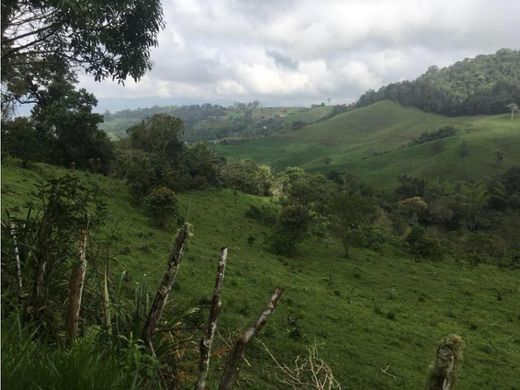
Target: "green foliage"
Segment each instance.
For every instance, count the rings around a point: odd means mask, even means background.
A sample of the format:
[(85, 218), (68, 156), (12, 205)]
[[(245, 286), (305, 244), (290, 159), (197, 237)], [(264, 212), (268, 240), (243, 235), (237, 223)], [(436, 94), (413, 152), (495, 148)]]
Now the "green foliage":
[(212, 186), (217, 187), (221, 185), (221, 171), (224, 160), (218, 156), (204, 144), (198, 144), (186, 146), (182, 140), (183, 132), (183, 124), (181, 120), (165, 114), (157, 114), (152, 117), (144, 120), (139, 124), (128, 129), (129, 138), (119, 141), (118, 157), (115, 166), (114, 173), (127, 181), (136, 202), (139, 203), (153, 187), (162, 186), (177, 191), (206, 188)]
[(371, 89), (359, 98), (358, 107), (362, 107), (384, 99), (389, 99), (400, 103), (405, 106), (414, 106), (426, 111), (430, 111), (452, 116), (461, 115), (492, 114), (507, 112), (508, 104), (520, 102), (520, 93), (517, 87), (520, 83), (520, 50), (502, 49), (491, 55), (480, 55), (472, 59), (465, 59), (445, 68), (439, 69), (435, 66), (431, 66), (428, 71), (413, 81), (406, 81), (390, 84), (381, 88), (377, 92)]
[[(219, 320), (219, 332), (226, 340), (238, 326), (245, 327), (275, 285), (288, 287), (275, 313), (264, 329), (266, 337), (264, 341), (280, 362), (290, 362), (304, 350), (309, 341), (316, 339), (322, 356), (333, 363), (334, 374), (343, 387), (375, 389), (421, 388), (424, 384), (427, 366), (440, 339), (450, 332), (467, 335), (468, 340), (465, 353), (472, 362), (464, 366), (458, 387), (465, 390), (483, 388), (515, 388), (517, 382), (513, 366), (520, 358), (519, 344), (510, 336), (517, 333), (518, 271), (500, 268), (489, 264), (480, 264), (476, 267), (460, 266), (464, 257), (455, 253), (438, 262), (416, 261), (406, 253), (390, 247), (381, 252), (353, 247), (348, 263), (337, 258), (343, 247), (335, 240), (328, 239), (318, 242), (312, 237), (299, 244), (297, 258), (289, 261), (264, 249), (260, 244), (271, 228), (242, 216), (251, 205), (261, 206), (267, 199), (223, 189), (178, 193), (178, 206), (181, 215), (188, 215), (197, 230), (178, 277), (179, 286), (166, 310), (168, 323), (173, 325), (185, 307), (200, 306), (201, 297), (210, 296), (215, 276), (214, 262), (222, 244), (230, 247), (223, 297), (223, 314)], [(113, 241), (111, 268), (111, 293), (113, 314), (122, 311), (120, 304), (129, 308), (123, 312), (129, 321), (138, 316), (130, 308), (134, 306), (135, 285), (147, 274), (147, 289), (139, 301), (144, 308), (146, 292), (160, 280), (164, 267), (164, 257), (170, 248), (173, 233), (151, 227), (142, 209), (129, 207), (129, 196), (124, 182), (119, 179), (75, 171), (84, 183), (97, 183), (108, 206), (107, 223), (100, 233), (101, 238)], [(42, 164), (26, 170), (8, 161), (2, 167), (2, 207), (21, 207), (30, 199), (33, 183), (45, 173), (63, 174), (63, 169)], [(68, 356), (61, 346), (45, 343), (49, 348), (40, 345), (38, 359), (22, 359), (2, 347), (3, 378), (13, 366), (44, 388), (56, 352)], [(243, 387), (268, 389), (277, 385), (272, 375), (266, 375), (265, 364), (269, 357), (260, 349), (252, 347), (247, 357), (252, 366), (244, 365), (239, 378)], [(169, 362), (178, 369), (179, 387), (192, 388), (198, 353), (187, 348), (202, 335), (196, 333), (178, 352), (186, 354)], [(85, 314), (94, 313), (99, 324), (101, 307), (93, 263), (89, 263), (85, 303), (92, 302)], [(220, 367), (225, 363), (227, 346), (217, 337), (208, 387), (217, 387)], [(128, 367), (135, 348), (123, 341), (117, 349), (129, 354), (114, 354), (119, 366)], [(397, 375), (397, 379), (383, 375), (374, 375), (374, 368), (366, 361), (373, 361), (383, 368), (391, 361), (389, 372)], [(201, 320), (184, 323), (183, 328), (197, 329), (207, 317), (203, 309), (195, 315)], [(177, 351), (163, 337), (153, 344), (163, 353)], [(108, 367), (113, 349), (105, 349), (98, 370)], [(39, 361), (46, 376), (30, 376), (30, 370)], [(295, 341), (289, 337), (296, 317), (301, 340)], [(130, 338), (121, 316), (113, 318), (114, 334), (118, 320), (126, 338)], [(134, 367), (120, 370), (126, 379), (134, 380)], [(119, 276), (123, 270), (127, 273), (122, 279), (121, 304), (118, 299)], [(159, 384), (149, 384), (140, 380), (137, 388), (159, 388)], [(153, 369), (153, 365), (142, 362), (139, 378), (144, 378), (144, 368)], [(251, 234), (258, 238), (252, 247), (247, 246), (247, 237)], [(374, 314), (374, 301), (379, 303), (383, 314)], [(1, 303), (3, 311), (11, 299), (4, 295)], [(395, 322), (385, 318), (390, 311), (396, 313)], [(250, 315), (245, 317), (238, 312), (247, 307)], [(452, 232), (454, 241), (461, 239), (460, 232)], [(1, 336), (14, 335), (8, 327)], [(103, 388), (103, 384), (93, 383), (94, 388)]]
[(438, 258), (440, 255), (440, 249), (437, 243), (431, 236), (425, 228), (420, 225), (414, 225), (409, 233), (406, 237), (405, 241), (407, 245), (409, 251), (417, 258)]
[(20, 158), (23, 166), (27, 166), (29, 162), (43, 160), (46, 152), (42, 146), (47, 141), (36, 129), (29, 118), (18, 117), (11, 121), (2, 121), (2, 151), (4, 155), (9, 155)]
[(343, 245), (345, 258), (350, 256), (349, 249), (351, 245), (356, 244), (362, 246), (361, 230), (364, 230), (371, 223), (376, 211), (376, 205), (373, 199), (362, 195), (358, 193), (351, 193), (344, 191), (334, 195), (330, 206), (331, 224), (333, 234), (338, 238)]
[(95, 97), (84, 89), (76, 90), (72, 82), (64, 77), (60, 76), (51, 81), (47, 87), (39, 91), (39, 100), (32, 110), (32, 117), (36, 130), (45, 138), (39, 137), (43, 142), (40, 146), (47, 154), (49, 162), (67, 167), (73, 167), (88, 169), (107, 174), (110, 168), (110, 164), (113, 157), (113, 146), (105, 133), (97, 129), (97, 124), (102, 121), (102, 116), (91, 112), (97, 104)]
[(297, 247), (307, 236), (311, 221), (311, 217), (307, 208), (300, 205), (290, 205), (282, 208), (277, 222), (270, 240), (271, 248), (275, 253), (288, 256), (294, 256), (296, 252)]
[(183, 134), (183, 122), (179, 119), (166, 114), (155, 114), (155, 115), (142, 121), (140, 124), (130, 127), (127, 131), (131, 148), (141, 150), (147, 153), (152, 153), (173, 163), (178, 163), (183, 146), (182, 138)]
[(154, 188), (146, 198), (145, 203), (145, 209), (151, 221), (162, 228), (164, 228), (168, 219), (169, 218), (177, 214), (177, 201), (174, 192), (165, 187)]
[(266, 166), (259, 165), (251, 160), (242, 160), (240, 161), (232, 162), (225, 165), (222, 172), (223, 182), (226, 187), (235, 189), (247, 193), (255, 195), (268, 196), (271, 194), (271, 190), (273, 179), (270, 169)]
[[(212, 147), (221, 154), (234, 160), (253, 159), (259, 163), (269, 165), (278, 173), (291, 166), (297, 166), (312, 172), (348, 172), (358, 176), (368, 183), (380, 188), (391, 189), (395, 187), (397, 178), (402, 175), (430, 180), (434, 178), (453, 181), (476, 180), (497, 175), (493, 154), (498, 147), (506, 153), (502, 169), (520, 164), (520, 134), (517, 121), (510, 121), (510, 115), (448, 117), (424, 112), (412, 107), (403, 107), (396, 103), (386, 100), (371, 105), (340, 114), (328, 120), (317, 122), (294, 132), (272, 135), (256, 139), (244, 139), (231, 143), (217, 143)], [(460, 129), (456, 135), (439, 140), (442, 146), (440, 150), (432, 148), (432, 143), (406, 146), (408, 142), (426, 132), (432, 132), (447, 125)], [(464, 140), (468, 153), (461, 159), (460, 145)]]
[(251, 205), (246, 211), (244, 215), (248, 218), (257, 221), (266, 225), (271, 226), (276, 223), (278, 215), (278, 209), (270, 204), (263, 204), (259, 206), (255, 205)]
[[(2, 256), (4, 260), (2, 264), (2, 284), (10, 293), (17, 291), (17, 296), (24, 297), (23, 303), (27, 310), (28, 316), (40, 326), (39, 332), (44, 332), (54, 338), (57, 334), (56, 323), (57, 308), (61, 308), (67, 294), (61, 287), (68, 279), (70, 266), (77, 257), (77, 246), (80, 236), (80, 230), (93, 229), (104, 222), (106, 210), (105, 204), (100, 200), (98, 187), (87, 186), (74, 176), (66, 175), (58, 178), (52, 178), (39, 185), (35, 197), (38, 201), (27, 204), (25, 214), (15, 216), (14, 211), (6, 210), (2, 223)], [(14, 243), (14, 236), (16, 236), (21, 269), (21, 278), (26, 280), (23, 290), (19, 292)]]
[(395, 190), (396, 195), (402, 200), (411, 198), (416, 197), (420, 197), (424, 196), (425, 186), (424, 180), (413, 177), (406, 175), (402, 175), (398, 177), (399, 185)]
[(456, 135), (457, 131), (455, 127), (447, 125), (435, 131), (429, 132), (425, 132), (420, 135), (419, 138), (415, 139), (408, 144), (410, 145), (417, 145), (436, 140)]
[(113, 113), (108, 112), (104, 114), (105, 121), (100, 127), (113, 137), (120, 138), (125, 136), (125, 130), (145, 119), (159, 113), (167, 114), (181, 119), (185, 126), (185, 139), (190, 142), (217, 140), (231, 144), (236, 137), (251, 137), (256, 138), (275, 133), (284, 132), (291, 129), (295, 123), (299, 128), (324, 118), (331, 111), (331, 107), (316, 107), (312, 108), (296, 107), (261, 107), (258, 102), (246, 103), (240, 103), (227, 107), (211, 104), (175, 106), (156, 106), (149, 108), (141, 108), (134, 110), (127, 109)]
[(2, 38), (1, 42), (2, 82), (6, 84), (10, 96), (14, 99), (22, 99), (27, 96), (41, 100), (38, 96), (38, 86), (45, 84), (56, 69), (80, 66), (98, 80), (110, 77), (123, 82), (129, 75), (137, 81), (151, 67), (150, 48), (157, 45), (157, 36), (163, 25), (162, 9), (159, 1), (153, 0), (145, 3), (133, 0), (114, 2), (107, 2), (99, 0), (35, 1), (8, 1), (2, 2)]

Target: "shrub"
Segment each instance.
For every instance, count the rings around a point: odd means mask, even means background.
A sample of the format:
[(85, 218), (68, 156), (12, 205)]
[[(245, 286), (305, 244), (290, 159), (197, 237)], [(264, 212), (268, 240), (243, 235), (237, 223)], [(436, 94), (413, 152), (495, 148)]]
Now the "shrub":
[(164, 228), (169, 217), (177, 214), (177, 201), (174, 192), (165, 187), (158, 187), (151, 192), (146, 198), (145, 207), (147, 214), (152, 221), (162, 228)]
[(406, 243), (409, 250), (416, 258), (430, 258), (435, 257), (440, 255), (440, 249), (436, 241), (431, 238), (425, 228), (420, 225), (414, 225), (409, 233), (406, 238)]
[(262, 205), (260, 206), (252, 205), (246, 210), (245, 215), (246, 217), (259, 222), (266, 224), (275, 224), (277, 217), (277, 211), (275, 207), (270, 205)]

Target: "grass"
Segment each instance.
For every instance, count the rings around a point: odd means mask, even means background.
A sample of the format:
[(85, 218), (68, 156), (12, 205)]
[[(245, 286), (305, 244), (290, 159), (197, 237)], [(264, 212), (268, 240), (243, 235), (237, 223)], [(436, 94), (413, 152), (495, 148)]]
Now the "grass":
[[(342, 258), (342, 248), (334, 241), (312, 239), (305, 242), (297, 257), (289, 258), (273, 255), (265, 249), (270, 229), (245, 218), (244, 213), (250, 205), (270, 200), (222, 189), (178, 194), (181, 212), (194, 225), (194, 234), (178, 277), (178, 283), (167, 311), (170, 315), (179, 308), (192, 306), (211, 295), (219, 249), (225, 245), (230, 247), (223, 296), (223, 310), (218, 329), (224, 334), (246, 327), (259, 312), (276, 286), (287, 288), (278, 309), (259, 336), (281, 361), (289, 363), (311, 343), (318, 342), (321, 357), (331, 364), (339, 381), (348, 389), (416, 389), (422, 387), (437, 344), (441, 338), (453, 333), (459, 334), (465, 341), (465, 358), (460, 376), (459, 389), (491, 388), (504, 389), (518, 388), (520, 354), (519, 273), (485, 265), (474, 267), (452, 259), (437, 262), (417, 261), (392, 248), (380, 253), (367, 250), (354, 250), (350, 259)], [(175, 229), (161, 230), (152, 227), (143, 213), (132, 205), (124, 183), (116, 179), (75, 171), (83, 180), (100, 185), (110, 211), (104, 233), (118, 236), (118, 241), (112, 250), (117, 261), (131, 276), (130, 282), (139, 281), (146, 272), (151, 286), (157, 286)], [(22, 207), (28, 199), (36, 181), (49, 174), (65, 174), (65, 170), (41, 164), (29, 169), (21, 169), (16, 162), (5, 163), (2, 172), (2, 208)], [(250, 389), (284, 388), (274, 382), (276, 370), (259, 343), (254, 343), (246, 355), (251, 366), (244, 364), (240, 374), (240, 387)], [(210, 385), (214, 386), (225, 357), (213, 358)], [(2, 356), (3, 375), (16, 355), (7, 347)], [(249, 234), (258, 238), (251, 247), (246, 243)], [(396, 379), (380, 372), (387, 367)]]
[[(492, 176), (512, 165), (520, 164), (520, 120), (511, 121), (508, 114), (489, 116), (459, 117), (453, 118), (424, 112), (414, 108), (401, 106), (391, 101), (381, 101), (370, 106), (338, 115), (328, 120), (315, 123), (294, 132), (231, 144), (219, 144), (214, 146), (219, 153), (234, 159), (251, 158), (280, 170), (290, 166), (299, 166), (312, 170), (336, 170), (354, 173), (379, 186), (392, 186), (397, 176), (404, 173), (425, 178), (438, 177), (443, 180), (475, 179), (484, 176)], [(433, 131), (445, 125), (452, 125), (459, 129), (456, 136), (415, 146), (405, 146), (409, 141), (427, 131)], [(496, 149), (502, 149), (506, 156), (502, 167), (496, 167), (494, 156)], [(465, 141), (470, 154), (464, 159), (460, 156), (460, 144)]]

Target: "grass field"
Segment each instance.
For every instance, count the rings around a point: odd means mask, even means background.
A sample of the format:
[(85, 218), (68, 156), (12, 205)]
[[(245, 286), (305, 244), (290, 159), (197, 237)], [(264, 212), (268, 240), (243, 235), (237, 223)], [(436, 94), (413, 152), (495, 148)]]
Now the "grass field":
[[(501, 115), (451, 118), (424, 112), (414, 108), (404, 107), (389, 101), (381, 101), (373, 105), (335, 116), (328, 120), (315, 123), (294, 132), (226, 145), (218, 144), (214, 146), (219, 153), (233, 159), (251, 158), (279, 170), (293, 165), (312, 170), (332, 170), (345, 171), (356, 174), (379, 186), (393, 185), (397, 176), (404, 173), (425, 178), (456, 179), (471, 179), (494, 175), (511, 165), (520, 164), (520, 119), (511, 122), (509, 114)], [(434, 131), (445, 125), (453, 125), (459, 130), (455, 136), (414, 146), (405, 146), (408, 142), (427, 131)], [(506, 154), (501, 167), (496, 167), (494, 153), (499, 148)], [(460, 156), (460, 148), (463, 140), (467, 146), (469, 154), (465, 159)]]
[[(367, 250), (354, 250), (350, 259), (342, 258), (342, 248), (333, 241), (307, 240), (296, 258), (286, 258), (274, 255), (264, 248), (269, 232), (268, 228), (245, 218), (244, 213), (249, 206), (271, 200), (225, 190), (214, 190), (179, 194), (181, 212), (194, 225), (194, 234), (178, 277), (178, 288), (174, 291), (168, 313), (195, 305), (211, 295), (219, 247), (229, 246), (228, 267), (224, 284), (222, 316), (219, 325), (221, 333), (226, 334), (248, 325), (264, 305), (274, 287), (281, 286), (287, 289), (278, 308), (260, 337), (282, 362), (289, 363), (311, 343), (318, 343), (322, 358), (330, 363), (345, 389), (422, 389), (428, 366), (432, 360), (437, 343), (444, 336), (454, 333), (461, 335), (465, 342), (465, 356), (458, 389), (519, 389), (520, 367), (520, 273), (485, 265), (475, 267), (450, 259), (439, 261), (415, 261), (398, 250), (390, 248), (380, 253)], [(86, 182), (98, 183), (109, 208), (108, 223), (101, 236), (111, 234), (119, 238), (112, 251), (119, 267), (128, 270), (133, 284), (146, 274), (152, 291), (165, 266), (165, 260), (175, 231), (174, 226), (164, 232), (152, 227), (143, 213), (130, 205), (130, 197), (124, 184), (116, 179), (74, 171)], [(41, 164), (29, 169), (21, 169), (16, 162), (7, 162), (2, 168), (2, 208), (21, 207), (30, 198), (34, 183), (49, 174), (60, 175), (68, 171)], [(244, 364), (240, 373), (240, 389), (283, 389), (274, 380), (276, 369), (259, 343), (255, 343), (246, 355), (251, 366)], [(474, 130), (465, 136), (473, 149), (479, 141), (485, 151), (484, 133), (495, 123), (502, 123), (502, 116), (487, 118), (473, 118)], [(422, 113), (425, 121), (419, 133), (447, 119)], [(222, 356), (212, 360), (212, 389), (224, 360)], [(301, 139), (313, 139), (313, 126), (302, 130)], [(500, 129), (505, 143), (510, 138), (511, 126)], [(324, 152), (333, 147), (314, 141), (315, 153), (322, 148)], [(388, 137), (389, 146), (398, 146), (406, 137), (396, 140)], [(415, 134), (417, 122), (410, 121), (409, 135)], [(251, 247), (246, 243), (249, 234), (258, 238)], [(342, 140), (341, 132), (334, 133), (334, 125), (328, 130)], [(335, 119), (340, 123), (350, 117), (344, 115)], [(381, 372), (385, 367), (396, 379)], [(448, 143), (443, 153), (452, 150)], [(391, 134), (391, 125), (384, 127)]]

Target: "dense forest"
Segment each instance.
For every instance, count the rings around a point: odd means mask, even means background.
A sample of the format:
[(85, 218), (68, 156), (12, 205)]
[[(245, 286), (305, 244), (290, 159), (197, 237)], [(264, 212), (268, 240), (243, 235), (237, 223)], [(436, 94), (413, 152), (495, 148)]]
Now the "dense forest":
[(377, 91), (369, 90), (359, 98), (357, 105), (363, 107), (385, 99), (393, 100), (405, 106), (414, 106), (423, 110), (451, 116), (505, 113), (512, 110), (510, 104), (520, 105), (520, 50), (502, 49), (490, 55), (480, 55), (474, 58), (467, 58), (443, 69), (432, 65), (423, 75), (412, 81), (404, 81), (390, 84), (381, 88)]

